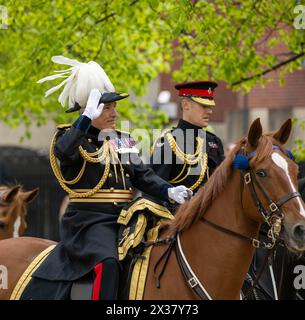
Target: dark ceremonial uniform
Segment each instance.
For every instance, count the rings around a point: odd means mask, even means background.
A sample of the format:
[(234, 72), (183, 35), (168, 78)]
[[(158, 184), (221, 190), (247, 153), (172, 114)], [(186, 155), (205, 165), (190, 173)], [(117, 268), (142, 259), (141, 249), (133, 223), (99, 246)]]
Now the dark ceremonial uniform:
[[(204, 184), (209, 176), (221, 162), (224, 158), (223, 144), (217, 136), (209, 132), (205, 131), (200, 127), (181, 119), (176, 127), (167, 131), (158, 139), (154, 145), (151, 160), (151, 167), (162, 178), (174, 185), (182, 184), (189, 188), (195, 193)], [(197, 81), (178, 84), (174, 87), (178, 90), (180, 96), (193, 101), (202, 108), (211, 108), (215, 106), (214, 97), (214, 90), (217, 86), (217, 83), (210, 81)]]
[[(73, 126), (64, 126), (59, 129), (53, 141), (54, 155), (51, 151), (51, 162), (53, 170), (61, 185), (69, 194), (70, 202), (62, 220), (60, 229), (61, 241), (51, 253), (46, 260), (34, 274), (34, 282), (32, 288), (40, 288), (36, 278), (46, 283), (50, 289), (42, 290), (36, 296), (33, 289), (30, 293), (24, 292), (23, 299), (59, 299), (66, 298), (69, 282), (80, 278), (92, 270), (100, 261), (112, 261), (107, 271), (117, 267), (118, 256), (117, 251), (117, 240), (119, 227), (117, 220), (123, 206), (131, 202), (133, 186), (152, 196), (164, 201), (168, 201), (167, 189), (172, 186), (154, 173), (152, 169), (143, 164), (137, 151), (134, 140), (126, 133), (117, 131), (110, 133), (102, 133), (96, 128), (91, 125), (91, 120), (85, 116), (80, 116)], [(56, 163), (55, 156), (60, 162), (60, 169)]]
[[(205, 183), (208, 177), (222, 161), (224, 157), (223, 145), (221, 141), (217, 136), (181, 119), (176, 127), (168, 131), (156, 141), (154, 145), (151, 160), (151, 167), (160, 177), (174, 185), (178, 185), (182, 184), (189, 188), (195, 192)], [(184, 155), (192, 155), (188, 158), (184, 158)]]

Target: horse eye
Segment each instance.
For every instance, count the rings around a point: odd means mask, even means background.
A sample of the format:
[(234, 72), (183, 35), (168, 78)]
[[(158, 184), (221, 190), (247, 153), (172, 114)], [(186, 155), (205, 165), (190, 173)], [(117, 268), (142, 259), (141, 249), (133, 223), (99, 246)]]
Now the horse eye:
[(260, 177), (267, 177), (267, 175), (265, 171), (263, 170), (259, 170), (255, 173)]
[(6, 226), (6, 224), (5, 223), (0, 221), (0, 229), (4, 229)]

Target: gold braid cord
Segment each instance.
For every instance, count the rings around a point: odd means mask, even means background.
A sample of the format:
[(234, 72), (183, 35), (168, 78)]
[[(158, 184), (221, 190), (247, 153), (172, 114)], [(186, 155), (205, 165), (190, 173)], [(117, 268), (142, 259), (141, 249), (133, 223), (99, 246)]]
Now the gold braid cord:
[(208, 157), (207, 153), (204, 153), (203, 159), (201, 159), (201, 172), (197, 181), (190, 187), (188, 188), (192, 190), (192, 191), (194, 190), (198, 187), (199, 187), (203, 180), (206, 172), (207, 172), (208, 168)]
[[(54, 149), (56, 141), (57, 134), (55, 134), (52, 139), (50, 149), (50, 163), (53, 171), (55, 175), (58, 180), (60, 185), (69, 195), (71, 197), (85, 198), (94, 195), (98, 190), (102, 188), (108, 177), (110, 169), (110, 159), (109, 155), (110, 153), (110, 149), (109, 142), (105, 140), (103, 147), (96, 152), (92, 153), (86, 152), (80, 145), (79, 150), (81, 155), (84, 160), (83, 165), (80, 171), (77, 176), (73, 179), (68, 181), (64, 179), (54, 153)], [(87, 162), (93, 163), (97, 163), (105, 161), (105, 169), (103, 174), (99, 182), (94, 188), (87, 192), (80, 193), (75, 191), (67, 186), (67, 184), (75, 184), (80, 180), (83, 175)], [(97, 159), (93, 156), (98, 156)], [(101, 153), (99, 157), (98, 155)]]
[(183, 152), (182, 151), (177, 144), (177, 143), (172, 134), (168, 133), (167, 136), (168, 141), (170, 146), (172, 150), (182, 162), (191, 165), (197, 164), (202, 158), (203, 152), (202, 150), (203, 148), (204, 139), (197, 137), (197, 145), (196, 152), (193, 154), (187, 154)]
[[(184, 162), (183, 167), (181, 171), (175, 178), (170, 181), (170, 183), (178, 183), (182, 181), (186, 178), (185, 176), (180, 179), (179, 179), (183, 173), (186, 167), (186, 162), (185, 164)], [(189, 166), (188, 170), (186, 174), (186, 176), (187, 176), (189, 172), (191, 167)]]
[(150, 155), (152, 156), (154, 152), (155, 147), (159, 139), (160, 140), (161, 138), (165, 138), (163, 137), (173, 129), (167, 129), (163, 131), (160, 136), (156, 139), (155, 140), (150, 150)]
[[(107, 147), (105, 147), (105, 144), (98, 150), (96, 152), (90, 153), (86, 151), (82, 148), (82, 146), (79, 147), (79, 150), (82, 157), (89, 162), (94, 163), (98, 163), (102, 161), (105, 161), (106, 157), (109, 156), (109, 144), (107, 140)], [(97, 155), (97, 159), (96, 157)]]
[[(183, 166), (182, 171), (178, 174), (179, 175), (170, 181), (170, 183), (179, 183), (187, 178), (190, 171), (192, 165), (199, 163), (201, 167), (201, 171), (198, 180), (188, 189), (195, 190), (201, 184), (208, 169), (208, 157), (207, 153), (203, 153), (203, 147), (204, 139), (197, 137), (197, 146), (196, 150), (194, 154), (187, 154), (182, 151), (177, 144), (177, 143), (171, 133), (167, 133), (167, 138), (170, 146), (174, 154), (183, 162)], [(180, 178), (186, 167), (186, 165), (190, 165), (185, 175), (181, 178)]]

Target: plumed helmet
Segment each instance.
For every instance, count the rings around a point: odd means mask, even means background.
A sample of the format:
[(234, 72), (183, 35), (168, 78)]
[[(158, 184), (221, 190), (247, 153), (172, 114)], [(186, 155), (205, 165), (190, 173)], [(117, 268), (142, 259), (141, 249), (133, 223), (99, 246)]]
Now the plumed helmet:
[(86, 106), (87, 101), (91, 90), (96, 88), (102, 93), (100, 94), (115, 92), (115, 89), (109, 78), (101, 66), (97, 63), (93, 61), (86, 63), (79, 62), (79, 61), (62, 56), (53, 56), (51, 60), (55, 63), (71, 66), (69, 68), (64, 70), (54, 71), (55, 74), (48, 76), (37, 81), (37, 83), (41, 83), (61, 78), (65, 78), (60, 84), (46, 91), (45, 96), (46, 97), (63, 87), (63, 89), (58, 98), (58, 100), (64, 108), (68, 100), (69, 110), (74, 111)]

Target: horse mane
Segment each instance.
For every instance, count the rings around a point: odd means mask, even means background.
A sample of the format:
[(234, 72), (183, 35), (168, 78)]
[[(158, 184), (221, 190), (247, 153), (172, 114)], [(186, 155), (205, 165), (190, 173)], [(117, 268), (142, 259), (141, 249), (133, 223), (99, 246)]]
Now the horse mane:
[[(179, 207), (175, 215), (175, 219), (172, 220), (163, 224), (164, 227), (169, 227), (169, 229), (172, 233), (181, 231), (188, 228), (200, 219), (211, 205), (217, 196), (221, 194), (225, 189), (227, 183), (233, 173), (232, 163), (236, 154), (240, 153), (242, 146), (246, 144), (248, 138), (244, 137), (237, 142), (234, 148), (231, 149), (223, 161), (212, 174), (204, 186), (196, 194), (191, 200), (187, 201)], [(271, 155), (273, 150), (272, 148), (273, 144), (277, 144), (269, 133), (260, 137), (255, 154), (251, 161), (261, 162), (267, 157)]]

